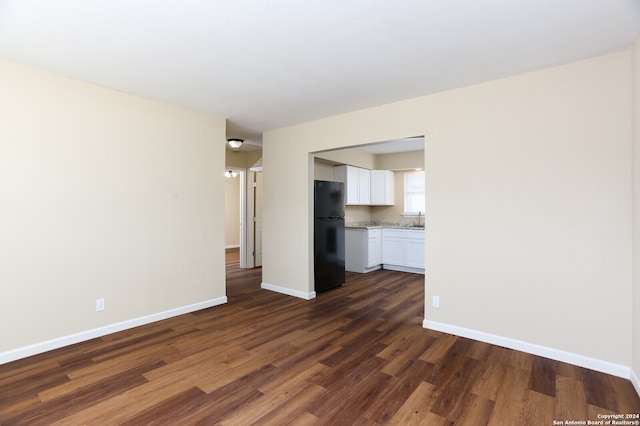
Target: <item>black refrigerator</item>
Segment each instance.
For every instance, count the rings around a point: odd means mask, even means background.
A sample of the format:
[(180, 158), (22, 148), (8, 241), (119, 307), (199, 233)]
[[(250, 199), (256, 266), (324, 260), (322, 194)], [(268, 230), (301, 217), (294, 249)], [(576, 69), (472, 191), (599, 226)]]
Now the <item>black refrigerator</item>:
[(345, 283), (345, 243), (344, 200), (344, 184), (340, 182), (322, 181), (316, 179), (314, 194), (314, 267), (315, 291), (320, 292), (339, 287)]

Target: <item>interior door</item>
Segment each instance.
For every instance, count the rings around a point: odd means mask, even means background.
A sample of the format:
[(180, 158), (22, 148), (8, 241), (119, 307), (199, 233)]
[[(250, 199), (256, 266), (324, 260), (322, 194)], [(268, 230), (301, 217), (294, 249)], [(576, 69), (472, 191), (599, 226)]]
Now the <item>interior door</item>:
[(253, 202), (254, 209), (253, 216), (254, 248), (254, 266), (258, 267), (262, 265), (262, 171), (253, 173), (254, 179), (253, 190), (254, 204)]

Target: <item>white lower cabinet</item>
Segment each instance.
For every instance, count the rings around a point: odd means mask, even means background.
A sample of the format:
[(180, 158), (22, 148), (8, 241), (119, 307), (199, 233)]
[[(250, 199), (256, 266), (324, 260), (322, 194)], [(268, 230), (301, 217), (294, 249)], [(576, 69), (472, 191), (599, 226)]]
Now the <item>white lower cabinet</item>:
[(405, 255), (405, 245), (404, 230), (398, 229), (390, 229), (384, 228), (382, 231), (382, 240), (383, 244), (382, 255), (382, 264), (395, 264), (399, 265), (404, 263)]
[[(422, 235), (418, 238), (407, 237), (406, 242), (406, 251), (405, 266), (415, 268), (420, 268), (424, 270), (425, 266), (425, 248), (424, 235)], [(421, 234), (425, 234), (423, 232), (419, 231)]]
[(368, 245), (367, 268), (373, 268), (378, 269), (382, 263), (382, 234), (381, 229), (368, 229)]
[(425, 268), (425, 231), (412, 229), (382, 228), (346, 228), (345, 233), (345, 267), (347, 271), (365, 273), (382, 268), (387, 269), (424, 274)]
[(424, 273), (425, 267), (425, 231), (412, 229), (396, 229), (382, 228), (382, 261), (384, 269), (389, 269), (409, 272)]
[(378, 269), (382, 268), (381, 253), (381, 229), (350, 228), (346, 228), (345, 233), (345, 269), (348, 271), (363, 273), (369, 272)]

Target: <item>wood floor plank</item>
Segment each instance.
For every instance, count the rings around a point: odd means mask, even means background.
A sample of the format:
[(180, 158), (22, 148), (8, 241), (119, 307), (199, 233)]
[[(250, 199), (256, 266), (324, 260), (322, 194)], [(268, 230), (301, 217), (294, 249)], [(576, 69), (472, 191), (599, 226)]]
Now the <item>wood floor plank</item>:
[[(381, 371), (395, 377), (408, 378), (413, 374), (419, 374), (420, 380), (433, 381), (433, 379), (438, 367), (434, 364), (423, 361), (409, 351), (392, 359)], [(423, 345), (428, 348), (429, 345)]]
[(447, 418), (455, 418), (455, 424), (469, 426), (476, 426), (487, 425), (494, 406), (494, 401), (485, 398), (471, 393), (466, 393), (460, 402), (459, 409), (452, 415)]
[(612, 412), (620, 412), (612, 387), (614, 386), (610, 376), (602, 373), (587, 369), (583, 370), (583, 375), (585, 387), (585, 394), (588, 405), (589, 404), (601, 407)]
[(160, 361), (153, 348), (141, 351), (125, 358), (112, 358), (107, 361), (100, 363), (93, 363), (83, 368), (75, 369), (67, 374), (67, 381), (57, 386), (51, 386), (37, 394), (43, 402), (60, 397), (65, 394), (74, 392), (79, 387), (85, 387), (102, 380), (108, 379), (116, 375), (120, 372), (137, 366), (141, 366)]
[(179, 422), (183, 420), (190, 414), (197, 411), (208, 399), (208, 395), (196, 387), (192, 387), (185, 391), (178, 393), (147, 409), (141, 412), (135, 416), (121, 423), (121, 426), (156, 425), (166, 424), (172, 420), (175, 422)]
[[(351, 392), (348, 399), (344, 398), (332, 400), (331, 406), (325, 405), (319, 410), (311, 408), (311, 412), (321, 418), (328, 424), (343, 425), (348, 425), (355, 424), (365, 419), (371, 420), (369, 417), (373, 412), (375, 405), (383, 396), (389, 388), (393, 387), (397, 380), (392, 377), (378, 371), (376, 371), (364, 377), (359, 382), (357, 392)], [(322, 413), (321, 417), (318, 413)]]
[(430, 412), (430, 408), (440, 395), (440, 392), (436, 386), (423, 381), (416, 388), (393, 415), (389, 422), (390, 424), (405, 425), (423, 425), (430, 424), (425, 421)]
[(609, 380), (612, 382), (613, 393), (619, 413), (631, 413), (640, 414), (640, 398), (636, 398), (637, 394), (635, 394), (633, 385), (630, 381), (615, 377), (609, 376)]
[(424, 361), (429, 362), (436, 364), (446, 357), (449, 350), (453, 344), (455, 344), (458, 339), (458, 337), (448, 334), (445, 334), (438, 336), (436, 342), (431, 345), (427, 351), (425, 351), (423, 355), (419, 358)]
[[(440, 396), (435, 402), (431, 409), (432, 412), (442, 417), (446, 417), (452, 420), (456, 419), (461, 416), (460, 412), (464, 407), (463, 402), (474, 382), (481, 372), (478, 361), (472, 358), (466, 358), (447, 381)], [(428, 380), (426, 381), (441, 383), (437, 379), (433, 381)]]
[[(161, 367), (152, 371), (146, 372), (145, 377), (150, 381), (158, 378), (172, 375), (178, 378), (188, 376), (195, 379), (202, 374), (214, 374), (218, 371), (227, 369), (226, 358), (230, 357), (233, 359), (247, 357), (251, 354), (243, 348), (235, 345), (229, 346), (222, 346), (225, 350), (214, 350), (213, 353), (206, 351), (200, 351)], [(191, 366), (198, 366), (198, 370), (194, 370)]]
[(407, 399), (409, 399), (424, 382), (425, 378), (431, 376), (434, 365), (420, 360), (416, 360), (407, 365), (407, 368), (398, 373), (383, 392), (379, 392), (376, 397), (371, 402), (370, 408), (367, 409), (366, 417), (376, 423), (383, 424), (390, 422), (401, 408)]
[(487, 357), (492, 362), (485, 362), (482, 367), (482, 372), (472, 386), (471, 392), (475, 394), (483, 397), (494, 402), (497, 398), (498, 392), (502, 385), (506, 371), (510, 366), (505, 360), (504, 354), (508, 351), (503, 348), (492, 347)]
[(30, 395), (19, 398), (14, 398), (10, 400), (7, 398), (0, 401), (0, 426), (2, 423), (2, 419), (14, 418), (22, 413), (35, 409), (42, 401), (35, 395)]
[(456, 338), (456, 341), (452, 344), (444, 357), (440, 358), (431, 377), (427, 378), (428, 382), (438, 385), (443, 386), (457, 374), (459, 374), (459, 369), (463, 366), (468, 365), (468, 360), (472, 360), (467, 355), (471, 342), (469, 339), (460, 338)]
[(227, 251), (227, 304), (175, 317), (87, 341), (0, 366), (0, 425), (188, 424), (265, 425), (463, 425), (551, 424), (553, 419), (596, 420), (597, 415), (640, 412), (640, 399), (628, 380), (524, 353), (423, 328), (424, 304), (424, 275), (382, 270), (366, 274), (347, 273), (347, 284), (308, 301), (261, 289), (261, 269), (243, 270), (238, 267), (238, 250)]
[(605, 409), (601, 407), (589, 404), (587, 406), (587, 420), (591, 420), (594, 421), (599, 419), (599, 415), (611, 415), (620, 414), (619, 412)]
[(555, 419), (554, 406), (554, 398), (544, 394), (530, 390), (526, 392), (526, 396), (522, 410), (520, 412), (520, 416), (517, 424), (526, 425), (546, 425), (553, 424), (553, 420)]
[(98, 402), (60, 420), (51, 424), (60, 426), (77, 425), (103, 425), (107, 419), (110, 424), (120, 424), (125, 422), (154, 406), (166, 398), (183, 393), (194, 388), (192, 381), (187, 378), (162, 377), (133, 388), (111, 398)]
[(529, 386), (531, 390), (553, 397), (554, 397), (556, 392), (556, 369), (557, 361), (546, 358), (535, 356), (533, 359)]
[[(316, 373), (310, 369), (304, 373), (281, 382), (279, 386), (271, 387), (272, 381), (267, 385), (255, 387), (266, 396), (248, 404), (242, 412), (238, 413), (231, 419), (224, 421), (223, 424), (241, 424), (248, 425), (259, 419), (258, 423), (270, 421), (274, 422), (278, 419), (296, 418), (305, 414), (306, 410), (303, 406), (307, 401), (319, 399), (326, 393), (326, 389), (309, 381)], [(315, 368), (328, 368), (317, 364)]]
[(357, 352), (346, 358), (342, 364), (328, 365), (323, 359), (320, 363), (331, 368), (325, 375), (314, 380), (314, 382), (326, 388), (339, 387), (347, 387), (357, 385), (358, 380), (367, 375), (379, 369), (385, 365), (386, 361), (376, 356), (385, 346), (380, 343), (369, 348), (365, 353)]
[(75, 392), (66, 394), (60, 397), (42, 403), (31, 409), (9, 418), (0, 419), (0, 424), (7, 425), (19, 424), (40, 425), (47, 425), (53, 420), (58, 420), (100, 401), (110, 398), (136, 386), (146, 383), (146, 379), (141, 375), (145, 372), (163, 365), (161, 360), (153, 363), (126, 370), (102, 381), (83, 387), (78, 388)]
[(355, 389), (360, 389), (360, 385), (365, 382), (368, 377), (378, 372), (385, 361), (376, 357), (373, 352), (357, 358), (353, 359), (353, 364), (346, 367), (342, 366), (333, 368), (328, 374), (321, 376), (318, 380), (314, 379), (313, 382), (330, 390), (328, 397), (321, 401), (313, 401), (310, 405), (308, 411), (319, 417), (330, 417), (335, 415), (348, 401)]
[(558, 376), (556, 386), (555, 411), (555, 419), (562, 421), (569, 420), (588, 420), (588, 409), (583, 385), (581, 381), (575, 378)]
[(280, 369), (280, 374), (271, 381), (260, 386), (259, 389), (266, 394), (274, 389), (278, 389), (284, 386), (288, 387), (288, 383), (292, 381), (294, 382), (300, 378), (306, 378), (306, 380), (316, 382), (324, 380), (323, 377), (329, 375), (332, 369), (323, 364), (316, 361), (335, 352), (338, 348), (334, 347), (330, 344), (323, 342), (320, 349), (310, 346), (309, 351), (301, 350), (290, 357), (277, 360), (273, 363)]
[[(57, 372), (53, 374), (42, 374), (42, 377), (32, 375), (23, 377), (19, 380), (13, 380), (0, 384), (0, 393), (3, 397), (2, 400), (3, 406), (14, 403), (35, 394), (45, 392), (51, 388), (57, 387), (71, 382), (68, 376), (62, 372)], [(0, 413), (2, 411), (0, 406)]]
[(309, 426), (318, 424), (326, 424), (316, 416), (306, 410), (304, 406), (305, 402), (322, 398), (323, 392), (327, 392), (324, 388), (314, 385), (309, 385), (303, 389), (297, 394), (267, 414), (250, 423), (237, 422), (233, 419), (222, 424), (238, 426), (248, 424), (259, 426), (302, 425)]
[(488, 424), (493, 426), (512, 425), (516, 425), (519, 421), (527, 400), (529, 389), (528, 390), (530, 372), (510, 365), (506, 365), (504, 374), (502, 377), (501, 385), (496, 397), (494, 406)]

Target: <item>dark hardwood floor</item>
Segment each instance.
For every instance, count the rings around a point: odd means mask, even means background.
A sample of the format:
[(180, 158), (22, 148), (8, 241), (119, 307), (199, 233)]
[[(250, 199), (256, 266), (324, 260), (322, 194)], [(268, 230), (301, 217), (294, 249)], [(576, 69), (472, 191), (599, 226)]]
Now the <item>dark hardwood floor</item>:
[(237, 250), (228, 251), (227, 274), (228, 304), (132, 329), (0, 366), (0, 425), (134, 425), (249, 424), (404, 425), (552, 425), (554, 420), (598, 420), (598, 414), (640, 413), (640, 399), (629, 381), (544, 358), (422, 328), (424, 295), (423, 276), (385, 270), (362, 275), (348, 274), (347, 285), (306, 301), (260, 289), (261, 269), (239, 270)]

